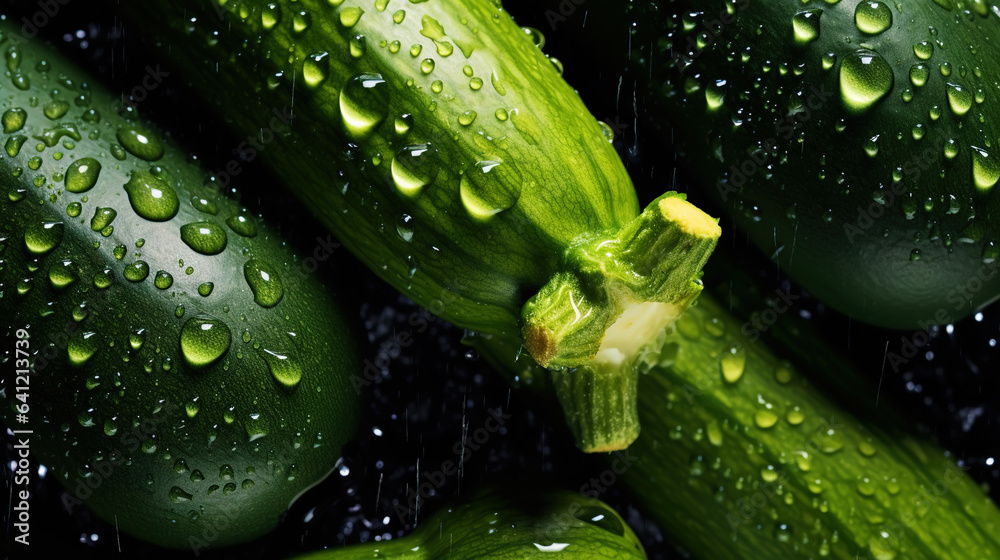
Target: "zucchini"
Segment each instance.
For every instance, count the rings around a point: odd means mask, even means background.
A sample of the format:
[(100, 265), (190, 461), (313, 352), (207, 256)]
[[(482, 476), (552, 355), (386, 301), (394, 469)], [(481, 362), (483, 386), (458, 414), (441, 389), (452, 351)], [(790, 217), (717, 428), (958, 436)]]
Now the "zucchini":
[(960, 320), (999, 297), (1000, 277), (995, 271), (1000, 247), (998, 180), (1000, 176), (1000, 105), (1000, 58), (994, 45), (1000, 37), (1000, 18), (987, 1), (947, 0), (915, 2), (717, 1), (656, 3), (620, 1), (595, 6), (589, 21), (609, 23), (615, 32), (633, 24), (628, 60), (662, 135), (677, 133), (681, 153), (701, 182), (743, 231), (809, 292), (853, 318), (886, 327), (912, 330)]
[(295, 560), (339, 560), (381, 558), (418, 559), (545, 558), (556, 552), (567, 558), (588, 558), (600, 557), (643, 560), (646, 556), (636, 536), (617, 512), (596, 499), (565, 490), (541, 489), (525, 489), (522, 481), (514, 495), (502, 488), (490, 488), (478, 493), (470, 502), (445, 508), (437, 512), (415, 530), (402, 538), (326, 550), (296, 556)]
[(351, 381), (361, 370), (352, 335), (342, 312), (318, 276), (304, 273), (295, 253), (270, 226), (226, 196), (194, 158), (39, 41), (22, 40), (13, 22), (0, 20), (0, 48), (8, 55), (0, 107), (5, 149), (0, 155), (0, 321), (7, 360), (0, 418), (30, 444), (31, 461), (40, 460), (69, 490), (62, 501), (70, 511), (84, 504), (120, 530), (164, 547), (206, 549), (250, 540), (273, 529), (292, 500), (335, 468), (343, 444), (355, 434), (361, 404)]
[[(390, 3), (386, 2), (217, 0), (212, 2), (142, 2), (119, 6), (160, 43), (191, 84), (202, 91), (241, 134), (257, 134), (273, 107), (294, 106), (294, 124), (260, 153), (284, 181), (360, 260), (414, 301), (461, 327), (486, 334), (519, 335), (528, 353), (540, 364), (560, 371), (575, 368), (614, 373), (589, 376), (603, 388), (587, 394), (563, 395), (569, 418), (580, 418), (580, 447), (591, 450), (621, 448), (635, 438), (633, 362), (646, 336), (677, 316), (701, 289), (696, 277), (721, 233), (715, 221), (673, 193), (656, 200), (640, 216), (634, 188), (605, 132), (553, 66), (496, 1)], [(604, 336), (621, 316), (630, 324), (648, 303), (657, 310), (646, 333)]]
[[(856, 414), (834, 401), (803, 374), (840, 379), (845, 386), (856, 385), (859, 378), (853, 367), (803, 331), (801, 343), (813, 348), (804, 373), (761, 342), (750, 343), (741, 332), (744, 321), (733, 316), (708, 293), (703, 293), (666, 334), (658, 355), (651, 354), (639, 383), (639, 417), (644, 429), (626, 453), (632, 466), (624, 469), (616, 454), (608, 457), (646, 514), (656, 521), (678, 547), (697, 558), (808, 558), (937, 559), (992, 558), (1000, 556), (1000, 510), (955, 462), (955, 457), (923, 438), (914, 436), (883, 406)], [(516, 343), (499, 337), (480, 339), (477, 349), (510, 378), (525, 379), (535, 365), (523, 359), (515, 363)]]

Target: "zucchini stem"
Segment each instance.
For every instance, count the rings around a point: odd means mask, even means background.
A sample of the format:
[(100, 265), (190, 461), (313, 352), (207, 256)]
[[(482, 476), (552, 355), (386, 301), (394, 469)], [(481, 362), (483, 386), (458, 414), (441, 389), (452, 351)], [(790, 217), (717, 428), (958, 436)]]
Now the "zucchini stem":
[(656, 364), (666, 331), (701, 292), (700, 272), (722, 234), (718, 222), (684, 199), (682, 194), (669, 192), (652, 202), (641, 214), (612, 237), (593, 240), (571, 247), (564, 256), (564, 271), (556, 275), (522, 308), (524, 346), (538, 364), (552, 371), (554, 387), (578, 446), (587, 453), (624, 449), (638, 437), (639, 424), (636, 406), (638, 375), (644, 365)]

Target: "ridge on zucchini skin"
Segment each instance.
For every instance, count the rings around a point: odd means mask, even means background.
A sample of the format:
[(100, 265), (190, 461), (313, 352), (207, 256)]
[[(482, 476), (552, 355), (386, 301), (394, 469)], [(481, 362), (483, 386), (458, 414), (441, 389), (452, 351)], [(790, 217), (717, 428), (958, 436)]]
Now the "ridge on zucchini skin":
[[(605, 132), (548, 60), (496, 1), (390, 3), (299, 1), (218, 0), (192, 3), (162, 2), (129, 3), (119, 7), (148, 29), (195, 87), (243, 134), (255, 132), (272, 107), (294, 103), (294, 124), (260, 155), (358, 258), (406, 296), (460, 327), (486, 334), (529, 336), (527, 350), (542, 363), (555, 368), (589, 367), (607, 330), (630, 303), (666, 302), (681, 311), (698, 288), (694, 280), (718, 237), (717, 227), (706, 236), (677, 238), (676, 221), (699, 215), (698, 220), (713, 221), (685, 201), (664, 208), (679, 215), (665, 220), (649, 219), (665, 209), (653, 205), (642, 218), (631, 180)], [(664, 260), (655, 267), (638, 256), (611, 251), (604, 266), (582, 255), (594, 241), (616, 240), (624, 250), (654, 248)], [(587, 322), (575, 324), (581, 296), (594, 311)], [(621, 447), (631, 441), (614, 435)]]
[(0, 417), (9, 429), (30, 429), (31, 460), (41, 462), (68, 489), (62, 502), (71, 511), (83, 504), (125, 533), (165, 547), (204, 550), (248, 541), (273, 529), (293, 499), (334, 470), (342, 445), (354, 436), (361, 407), (352, 380), (361, 370), (346, 317), (318, 275), (298, 274), (298, 257), (272, 227), (225, 195), (193, 157), (40, 41), (20, 39), (15, 24), (0, 16), (0, 47), (7, 55), (7, 74), (0, 77), (0, 117), (4, 149), (0, 154), (0, 321), (4, 348), (24, 351), (5, 364), (6, 383), (0, 394)]
[(676, 127), (682, 151), (700, 181), (750, 239), (806, 289), (825, 302), (855, 319), (885, 327), (912, 329), (958, 321), (1000, 297), (1000, 230), (997, 226), (1000, 124), (1000, 52), (1000, 15), (980, 0), (952, 0), (905, 2), (698, 1), (638, 2), (602, 2), (594, 19), (632, 25), (628, 63), (642, 84), (649, 107)]

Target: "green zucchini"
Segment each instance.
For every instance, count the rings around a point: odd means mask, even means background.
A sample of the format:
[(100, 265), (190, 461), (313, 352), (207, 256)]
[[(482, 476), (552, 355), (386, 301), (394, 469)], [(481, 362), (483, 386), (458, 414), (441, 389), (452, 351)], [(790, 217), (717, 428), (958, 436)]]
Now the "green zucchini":
[(995, 274), (1000, 247), (998, 180), (1000, 176), (1000, 84), (1000, 57), (995, 45), (1000, 36), (1000, 18), (987, 2), (972, 0), (830, 2), (789, 0), (754, 2), (743, 0), (640, 2), (622, 1), (595, 5), (589, 21), (608, 23), (616, 31), (631, 26), (631, 51), (604, 49), (623, 56), (609, 63), (619, 67), (628, 60), (663, 136), (676, 134), (682, 156), (706, 188), (751, 240), (812, 294), (855, 319), (887, 327), (913, 329), (958, 321), (1000, 296), (1000, 275)]
[(559, 370), (581, 367), (618, 374), (591, 376), (605, 387), (586, 395), (565, 395), (568, 416), (581, 419), (581, 448), (597, 450), (623, 447), (635, 437), (633, 363), (637, 350), (612, 341), (646, 341), (643, 335), (604, 336), (618, 318), (653, 303), (657, 326), (676, 317), (701, 289), (696, 278), (721, 232), (714, 220), (672, 193), (653, 202), (640, 217), (634, 188), (605, 132), (553, 66), (496, 1), (391, 3), (387, 2), (218, 0), (211, 2), (142, 2), (119, 6), (161, 44), (189, 82), (204, 93), (241, 134), (257, 134), (273, 108), (294, 104), (294, 125), (260, 152), (283, 180), (364, 263), (410, 298), (460, 327), (487, 334), (520, 335), (527, 352), (542, 365)]
[(401, 538), (325, 550), (294, 557), (298, 560), (342, 560), (375, 558), (408, 559), (470, 559), (545, 558), (557, 552), (565, 558), (588, 558), (645, 559), (646, 555), (636, 536), (619, 514), (599, 500), (565, 490), (543, 489), (525, 489), (522, 482), (515, 493), (501, 488), (491, 488), (478, 493), (470, 502), (445, 508), (424, 521), (412, 532)]
[(0, 47), (7, 56), (0, 106), (4, 151), (0, 152), (0, 313), (6, 364), (0, 419), (30, 447), (30, 460), (44, 463), (68, 491), (62, 502), (71, 510), (84, 504), (122, 531), (165, 547), (203, 550), (250, 540), (274, 528), (292, 500), (335, 468), (343, 444), (354, 435), (361, 408), (352, 380), (362, 371), (345, 317), (318, 275), (305, 273), (295, 253), (269, 225), (225, 196), (195, 159), (38, 40), (24, 41), (11, 21), (0, 21)]
[[(610, 455), (611, 464), (647, 515), (654, 519), (676, 545), (696, 558), (808, 558), (937, 559), (992, 558), (1000, 556), (1000, 511), (948, 453), (922, 437), (913, 436), (883, 404), (878, 408), (849, 406), (863, 411), (860, 416), (832, 399), (806, 377), (839, 378), (843, 386), (856, 386), (860, 377), (847, 362), (803, 331), (801, 343), (811, 348), (804, 372), (760, 342), (752, 343), (740, 332), (745, 322), (733, 316), (708, 293), (703, 293), (666, 335), (658, 354), (650, 353), (646, 373), (639, 378), (639, 417), (644, 429), (627, 452), (628, 468), (620, 455)], [(532, 378), (530, 361), (515, 362), (516, 343), (496, 336), (480, 340), (476, 348), (510, 378)]]

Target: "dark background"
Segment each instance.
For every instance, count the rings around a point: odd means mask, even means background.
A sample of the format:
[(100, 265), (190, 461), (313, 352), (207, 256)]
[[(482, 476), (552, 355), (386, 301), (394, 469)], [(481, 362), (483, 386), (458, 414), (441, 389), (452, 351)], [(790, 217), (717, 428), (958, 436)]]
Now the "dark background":
[[(389, 374), (374, 384), (359, 438), (344, 449), (344, 468), (297, 502), (278, 529), (267, 537), (237, 548), (202, 555), (211, 558), (274, 558), (308, 550), (398, 536), (412, 528), (413, 518), (400, 522), (392, 505), (406, 502), (419, 462), (423, 471), (455, 458), (451, 448), (461, 439), (463, 423), (472, 431), (485, 423), (489, 407), (512, 414), (505, 427), (468, 460), (463, 478), (452, 477), (420, 510), (420, 520), (482, 482), (504, 478), (538, 477), (542, 482), (575, 490), (607, 467), (600, 459), (577, 452), (558, 411), (536, 410), (462, 343), (463, 331), (435, 318), (424, 332), (417, 332), (407, 320), (421, 310), (378, 279), (343, 249), (323, 264), (320, 273), (339, 284), (345, 306), (368, 336), (361, 344), (361, 357), (376, 362), (380, 345), (396, 332), (411, 331), (415, 342), (390, 358)], [(586, 2), (553, 27), (545, 12), (559, 10), (558, 0), (503, 2), (519, 23), (539, 29), (546, 36), (545, 52), (563, 62), (566, 80), (576, 87), (595, 116), (616, 130), (616, 145), (635, 181), (643, 205), (665, 190), (685, 191), (691, 200), (716, 217), (722, 213), (688, 181), (666, 134), (656, 134), (627, 60), (628, 28), (608, 31), (587, 20)], [(921, 358), (913, 360), (899, 375), (888, 370), (881, 382), (880, 402), (893, 402), (956, 455), (974, 479), (988, 485), (1000, 475), (1000, 468), (987, 462), (1000, 448), (992, 427), (998, 419), (997, 340), (1000, 336), (1000, 314), (993, 309), (954, 325), (953, 334), (937, 333)], [(38, 34), (87, 68), (114, 93), (128, 92), (142, 81), (147, 65), (170, 63), (108, 9), (97, 9), (91, 0), (78, 0), (67, 3)], [(48, 552), (91, 558), (115, 555), (181, 558), (185, 555), (157, 549), (122, 534), (82, 508), (69, 515), (60, 503), (62, 488), (54, 479), (38, 478), (32, 502), (31, 557)], [(138, 105), (140, 112), (168, 127), (170, 133), (202, 158), (208, 169), (219, 169), (234, 156), (240, 138), (228, 131), (178, 78), (169, 77)], [(830, 344), (848, 354), (871, 381), (871, 401), (879, 384), (886, 341), (895, 347), (901, 334), (865, 326), (829, 310), (806, 294), (796, 308), (823, 331)], [(263, 190), (279, 183), (258, 160), (232, 180), (244, 203), (275, 223), (292, 242), (309, 247), (325, 231), (294, 200), (276, 200), (271, 187), (264, 204)], [(723, 219), (723, 239), (714, 259), (727, 259), (749, 273), (765, 294), (788, 280)], [(642, 540), (651, 559), (681, 557), (665, 542), (658, 528), (640, 512), (618, 484), (600, 497), (621, 512)], [(0, 10), (16, 21), (39, 10), (35, 0), (0, 0)], [(5, 453), (10, 455), (10, 441), (5, 437)], [(6, 486), (13, 475), (6, 466)]]

